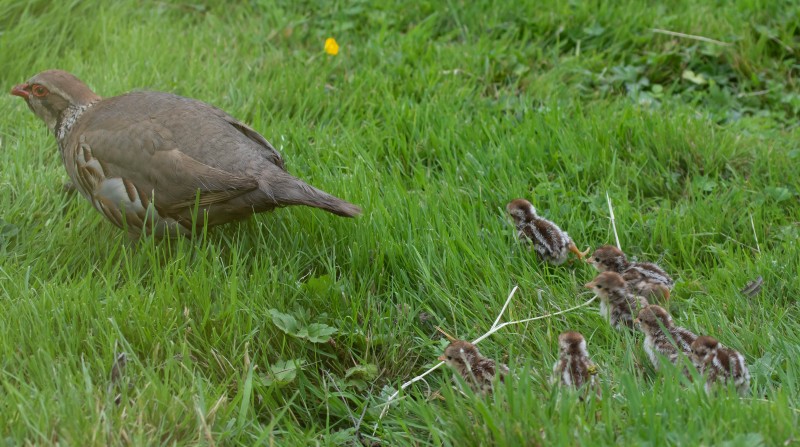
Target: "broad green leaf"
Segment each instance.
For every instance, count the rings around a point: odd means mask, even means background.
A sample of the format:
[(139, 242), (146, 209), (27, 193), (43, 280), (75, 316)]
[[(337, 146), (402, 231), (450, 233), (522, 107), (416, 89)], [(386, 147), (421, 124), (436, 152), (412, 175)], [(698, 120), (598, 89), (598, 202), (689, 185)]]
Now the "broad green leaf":
[(701, 74), (697, 74), (690, 70), (684, 70), (682, 74), (682, 78), (691, 82), (698, 85), (703, 85), (707, 83), (706, 78)]
[(293, 316), (286, 314), (282, 313), (275, 309), (270, 309), (269, 311), (272, 316), (272, 320), (275, 325), (284, 332), (291, 335), (295, 336), (299, 336), (299, 325), (297, 321)]
[(322, 275), (320, 276), (311, 278), (304, 283), (302, 287), (307, 293), (311, 294), (315, 294), (318, 296), (323, 296), (327, 295), (335, 284), (333, 280), (330, 275)]
[(330, 336), (337, 332), (337, 329), (320, 323), (314, 323), (300, 330), (297, 335), (299, 337), (306, 338), (310, 341), (316, 343), (322, 343), (327, 342), (330, 338)]
[(19, 233), (19, 230), (17, 226), (13, 224), (7, 222), (0, 218), (0, 244), (11, 239)]
[(605, 28), (597, 24), (593, 24), (592, 26), (586, 27), (583, 28), (583, 32), (588, 35), (594, 37), (600, 36), (601, 35), (605, 32)]
[(751, 446), (764, 446), (768, 444), (765, 441), (764, 436), (760, 433), (739, 433), (734, 436), (729, 440), (722, 442), (720, 446), (724, 447)]
[(298, 369), (302, 367), (303, 361), (299, 359), (291, 359), (293, 360), (279, 361), (269, 367), (269, 372), (264, 377), (264, 384), (269, 385), (276, 384), (281, 385), (285, 385), (292, 382), (296, 377)]
[(770, 197), (774, 200), (779, 203), (792, 198), (792, 193), (788, 189), (784, 187), (779, 187), (769, 186), (765, 188), (765, 191), (769, 197)]
[(378, 367), (374, 364), (364, 364), (355, 366), (348, 369), (345, 374), (345, 378), (371, 380), (378, 376)]

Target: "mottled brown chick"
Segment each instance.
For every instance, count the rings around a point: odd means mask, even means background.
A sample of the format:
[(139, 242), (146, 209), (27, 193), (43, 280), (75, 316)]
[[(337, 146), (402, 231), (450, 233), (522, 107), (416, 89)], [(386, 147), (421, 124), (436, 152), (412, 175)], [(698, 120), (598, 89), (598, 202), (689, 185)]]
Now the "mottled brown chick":
[[(651, 362), (657, 371), (661, 365), (659, 355), (667, 358), (673, 365), (677, 364), (681, 356), (690, 356), (692, 343), (697, 339), (697, 335), (686, 329), (675, 325), (669, 313), (661, 307), (656, 305), (649, 305), (641, 310), (636, 321), (639, 325), (640, 329), (645, 335), (644, 348)], [(689, 374), (687, 369), (684, 374)]]
[(674, 282), (670, 276), (656, 264), (648, 262), (630, 262), (622, 251), (613, 246), (606, 245), (597, 248), (591, 256), (586, 258), (586, 262), (590, 263), (600, 272), (610, 271), (618, 273), (623, 277), (632, 293), (643, 296), (649, 299), (662, 299), (668, 302)]
[(492, 382), (496, 374), (500, 374), (500, 380), (503, 381), (504, 377), (509, 371), (508, 367), (503, 364), (498, 364), (493, 360), (482, 356), (475, 345), (462, 340), (454, 340), (446, 348), (444, 354), (438, 358), (456, 371), (470, 386), (474, 392), (479, 392), (484, 394), (492, 392)]
[(708, 336), (700, 336), (691, 344), (691, 357), (693, 363), (700, 373), (706, 376), (705, 390), (710, 393), (714, 383), (733, 383), (740, 395), (746, 395), (749, 391), (750, 375), (743, 356), (738, 352), (724, 346), (715, 338)]
[(596, 366), (589, 357), (585, 339), (582, 334), (572, 331), (568, 331), (559, 335), (559, 358), (554, 365), (551, 380), (553, 384), (560, 382), (561, 385), (569, 387), (579, 388), (588, 383), (593, 389), (596, 385), (595, 376), (597, 372)]
[(530, 242), (534, 250), (542, 260), (557, 265), (562, 264), (567, 258), (568, 252), (572, 252), (581, 260), (589, 252), (590, 248), (583, 252), (579, 251), (567, 233), (560, 228), (554, 223), (537, 215), (536, 210), (530, 202), (524, 199), (515, 199), (507, 204), (506, 209), (513, 219), (516, 226), (519, 239), (524, 242)]
[(624, 279), (618, 273), (612, 272), (603, 272), (598, 275), (590, 282), (584, 285), (585, 287), (593, 290), (600, 299), (600, 314), (605, 317), (614, 328), (619, 329), (624, 326), (632, 329), (634, 317), (638, 310), (648, 305), (647, 300), (643, 297), (632, 294), (629, 290)]

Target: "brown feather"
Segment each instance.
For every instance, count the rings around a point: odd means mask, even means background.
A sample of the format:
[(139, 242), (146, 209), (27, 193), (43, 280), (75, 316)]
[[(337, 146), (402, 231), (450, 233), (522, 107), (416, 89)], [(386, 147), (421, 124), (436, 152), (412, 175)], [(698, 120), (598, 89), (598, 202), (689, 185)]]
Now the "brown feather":
[(142, 210), (149, 210), (148, 219), (130, 219), (129, 225), (148, 227), (157, 234), (190, 231), (193, 211), (197, 204), (210, 226), (244, 218), (251, 214), (289, 205), (306, 205), (320, 208), (338, 215), (351, 217), (360, 213), (361, 208), (310, 186), (286, 172), (282, 157), (268, 141), (256, 131), (219, 109), (199, 101), (162, 92), (136, 92), (104, 99), (93, 93), (85, 84), (69, 73), (52, 70), (36, 75), (19, 89), (34, 83), (43, 85), (50, 93), (41, 99), (28, 94), (25, 98), (31, 108), (55, 133), (67, 172), (81, 193), (114, 224), (120, 226), (123, 207), (138, 207), (137, 218)]

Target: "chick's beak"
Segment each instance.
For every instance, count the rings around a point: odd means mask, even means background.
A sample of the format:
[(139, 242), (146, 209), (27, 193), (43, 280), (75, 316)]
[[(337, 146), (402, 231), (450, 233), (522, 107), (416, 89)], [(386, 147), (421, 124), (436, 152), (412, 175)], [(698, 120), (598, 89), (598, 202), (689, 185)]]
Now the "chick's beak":
[(446, 359), (445, 355), (442, 355), (438, 357), (438, 360), (441, 361), (446, 361)]
[(11, 95), (13, 95), (21, 97), (27, 100), (30, 94), (26, 89), (30, 86), (28, 84), (24, 83), (23, 84), (19, 84), (14, 87), (10, 92)]
[(589, 282), (584, 285), (585, 288), (592, 289), (595, 285), (595, 283), (593, 282)]

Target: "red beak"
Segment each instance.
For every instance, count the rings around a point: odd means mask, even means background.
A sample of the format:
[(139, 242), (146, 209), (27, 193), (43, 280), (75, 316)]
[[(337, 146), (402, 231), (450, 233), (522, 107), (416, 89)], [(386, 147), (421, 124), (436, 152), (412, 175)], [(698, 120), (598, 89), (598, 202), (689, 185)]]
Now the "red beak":
[(21, 97), (27, 99), (30, 95), (30, 91), (29, 93), (26, 89), (30, 86), (28, 84), (24, 83), (22, 84), (17, 85), (11, 90), (10, 94), (13, 95)]

